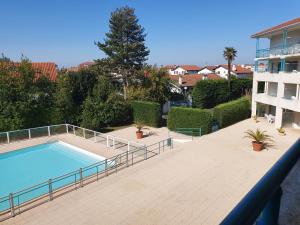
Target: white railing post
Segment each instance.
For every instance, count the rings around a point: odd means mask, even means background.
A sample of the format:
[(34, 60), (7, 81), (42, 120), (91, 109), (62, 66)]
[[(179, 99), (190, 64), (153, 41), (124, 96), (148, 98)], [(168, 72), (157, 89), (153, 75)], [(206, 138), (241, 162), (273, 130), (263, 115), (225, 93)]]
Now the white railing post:
[(106, 146), (109, 147), (110, 147), (109, 144), (109, 136), (107, 134), (106, 139)]
[(15, 216), (14, 207), (13, 195), (11, 192), (9, 195), (10, 209), (10, 211), (12, 216)]
[(86, 136), (85, 132), (85, 128), (83, 128), (83, 135), (84, 139)]
[(28, 136), (30, 140), (31, 138), (31, 131), (32, 130), (28, 129)]
[(50, 136), (51, 135), (50, 130), (50, 126), (48, 126), (48, 136)]
[(96, 132), (94, 130), (94, 142), (97, 142), (96, 136)]
[(66, 131), (68, 135), (69, 133), (68, 124), (65, 124), (66, 128)]
[(7, 143), (10, 143), (10, 139), (9, 132), (6, 132), (7, 136)]
[(73, 133), (76, 137), (75, 127), (73, 124)]

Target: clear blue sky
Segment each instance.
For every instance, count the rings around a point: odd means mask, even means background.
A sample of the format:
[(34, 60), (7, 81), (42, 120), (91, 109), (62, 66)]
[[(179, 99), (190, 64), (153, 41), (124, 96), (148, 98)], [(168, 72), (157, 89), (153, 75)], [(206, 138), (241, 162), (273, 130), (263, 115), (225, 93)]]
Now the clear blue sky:
[(195, 0), (67, 0), (0, 0), (0, 19), (1, 23), (0, 36), (0, 53), (4, 53), (8, 57), (14, 60), (19, 60), (22, 53), (33, 61), (52, 61), (61, 66), (71, 66), (82, 62), (104, 57), (94, 44), (94, 41), (103, 40), (105, 34), (108, 30), (108, 21), (111, 13), (115, 8), (127, 5), (135, 8), (141, 25), (145, 27), (147, 34), (146, 44), (151, 51), (148, 63), (161, 65), (166, 64), (219, 64), (225, 62), (222, 56), (222, 51), (225, 46), (234, 46), (238, 51), (237, 63), (252, 63), (255, 50), (255, 40), (250, 39), (250, 35), (265, 28), (300, 16), (300, 0), (281, 1), (277, 0), (209, 0), (205, 1)]

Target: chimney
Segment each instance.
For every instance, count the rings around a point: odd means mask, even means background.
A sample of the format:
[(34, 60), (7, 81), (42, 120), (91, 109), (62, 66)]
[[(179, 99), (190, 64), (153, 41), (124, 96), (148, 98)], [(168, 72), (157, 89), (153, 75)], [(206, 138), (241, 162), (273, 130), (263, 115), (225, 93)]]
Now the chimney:
[(183, 81), (182, 75), (179, 75), (179, 77), (178, 81), (179, 85), (182, 85)]

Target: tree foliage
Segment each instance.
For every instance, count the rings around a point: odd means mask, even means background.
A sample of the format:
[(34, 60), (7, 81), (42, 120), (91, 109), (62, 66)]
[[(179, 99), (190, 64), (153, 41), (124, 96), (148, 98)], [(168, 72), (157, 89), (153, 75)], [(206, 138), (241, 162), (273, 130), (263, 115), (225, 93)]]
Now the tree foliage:
[(224, 51), (223, 52), (223, 57), (224, 57), (226, 61), (227, 59), (228, 69), (228, 85), (230, 91), (231, 89), (231, 72), (232, 66), (231, 66), (233, 61), (234, 61), (237, 55), (237, 51), (232, 47), (225, 47)]
[(212, 108), (217, 105), (228, 101), (232, 99), (236, 99), (241, 97), (245, 94), (247, 90), (251, 90), (252, 86), (252, 79), (233, 79), (231, 82), (231, 92), (227, 87), (227, 80), (202, 80), (197, 83), (193, 90), (192, 95), (193, 103), (193, 107), (202, 108)]
[(4, 131), (38, 126), (48, 124), (51, 122), (51, 114), (53, 102), (53, 97), (54, 85), (46, 76), (42, 75), (36, 80), (36, 72), (32, 67), (30, 62), (28, 59), (22, 58), (21, 63), (14, 63), (5, 57), (0, 60), (0, 130)]
[(127, 94), (127, 89), (131, 82), (134, 78), (136, 74), (143, 66), (149, 54), (149, 50), (145, 45), (145, 39), (146, 35), (144, 32), (144, 28), (138, 23), (138, 19), (135, 14), (134, 9), (126, 6), (121, 8), (116, 9), (111, 15), (109, 23), (109, 32), (107, 33), (103, 43), (99, 42), (96, 43), (100, 50), (104, 52), (108, 56), (104, 60), (107, 62), (106, 65), (109, 65), (111, 74), (117, 75), (121, 78), (121, 82), (124, 90), (124, 97), (126, 100)]

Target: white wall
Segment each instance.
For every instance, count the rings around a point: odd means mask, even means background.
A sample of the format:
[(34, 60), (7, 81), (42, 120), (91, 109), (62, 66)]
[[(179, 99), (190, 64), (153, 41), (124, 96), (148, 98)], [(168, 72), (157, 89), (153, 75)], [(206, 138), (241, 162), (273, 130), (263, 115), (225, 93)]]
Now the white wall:
[(174, 71), (174, 75), (184, 75), (187, 71), (183, 69), (180, 67), (176, 68)]
[(197, 73), (200, 74), (209, 74), (214, 73), (214, 72), (206, 68), (205, 68), (201, 70)]

